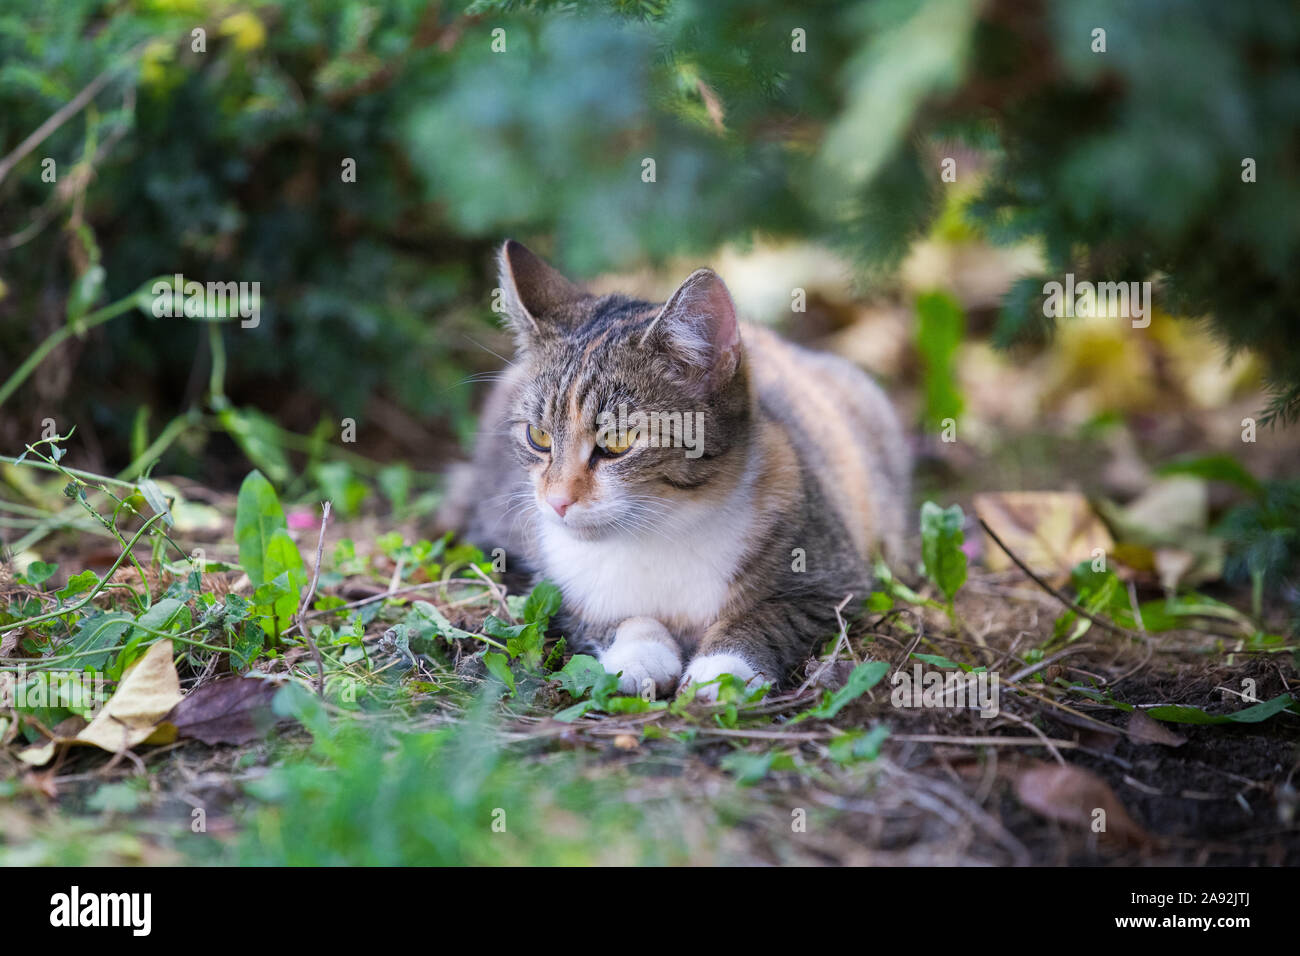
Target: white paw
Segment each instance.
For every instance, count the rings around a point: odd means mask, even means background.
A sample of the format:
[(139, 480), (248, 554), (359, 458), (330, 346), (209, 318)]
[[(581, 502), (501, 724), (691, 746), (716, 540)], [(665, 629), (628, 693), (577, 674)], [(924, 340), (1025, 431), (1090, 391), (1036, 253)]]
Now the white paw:
[(679, 692), (691, 684), (707, 685), (697, 688), (695, 700), (704, 703), (713, 703), (717, 701), (719, 684), (707, 684), (723, 674), (730, 674), (751, 686), (766, 680), (753, 665), (738, 655), (727, 653), (715, 653), (696, 657), (687, 668), (679, 686)]
[(607, 673), (620, 674), (619, 685), (620, 692), (626, 695), (641, 695), (643, 690), (653, 686), (656, 696), (666, 696), (675, 687), (682, 672), (682, 658), (675, 641), (662, 623), (651, 618), (639, 617), (625, 620), (618, 626), (613, 643), (598, 658)]

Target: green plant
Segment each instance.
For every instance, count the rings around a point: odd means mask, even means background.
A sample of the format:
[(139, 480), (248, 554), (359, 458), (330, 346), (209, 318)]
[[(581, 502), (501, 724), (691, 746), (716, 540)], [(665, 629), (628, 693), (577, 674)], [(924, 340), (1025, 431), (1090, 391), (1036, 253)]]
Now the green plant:
[(275, 640), (288, 629), (298, 608), (302, 590), (307, 584), (307, 575), (301, 554), (289, 534), (283, 510), (272, 486), (260, 472), (252, 471), (240, 487), (234, 528), (240, 563), (254, 588), (254, 611), (263, 630)]
[(965, 582), (967, 573), (967, 557), (963, 549), (964, 536), (963, 532), (964, 516), (962, 509), (957, 504), (943, 510), (933, 502), (928, 501), (923, 504), (921, 512), (922, 564), (923, 571), (939, 590), (945, 601), (945, 607), (951, 619), (957, 621), (954, 603), (956, 593)]

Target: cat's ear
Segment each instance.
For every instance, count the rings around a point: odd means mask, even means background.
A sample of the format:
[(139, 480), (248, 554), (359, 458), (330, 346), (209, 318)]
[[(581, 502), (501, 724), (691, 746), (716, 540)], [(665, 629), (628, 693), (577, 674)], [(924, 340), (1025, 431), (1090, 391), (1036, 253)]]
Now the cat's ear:
[(521, 344), (545, 334), (547, 330), (562, 324), (566, 307), (584, 296), (581, 290), (518, 241), (506, 240), (499, 253), (499, 283), (503, 296), (506, 319)]
[(651, 344), (664, 350), (683, 371), (688, 382), (705, 395), (716, 393), (732, 379), (740, 362), (741, 344), (734, 302), (722, 279), (711, 269), (699, 269), (686, 279), (670, 297), (641, 340), (643, 345)]

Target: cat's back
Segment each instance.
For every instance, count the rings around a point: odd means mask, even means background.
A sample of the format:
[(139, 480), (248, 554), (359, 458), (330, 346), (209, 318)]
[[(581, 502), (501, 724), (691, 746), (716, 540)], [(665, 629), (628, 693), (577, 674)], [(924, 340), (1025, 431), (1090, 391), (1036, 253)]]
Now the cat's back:
[(783, 425), (805, 468), (819, 481), (823, 493), (837, 510), (860, 555), (868, 558), (879, 542), (889, 556), (900, 554), (908, 489), (909, 457), (901, 426), (887, 396), (867, 374), (843, 358), (794, 345), (762, 326), (742, 324), (742, 338), (761, 414)]

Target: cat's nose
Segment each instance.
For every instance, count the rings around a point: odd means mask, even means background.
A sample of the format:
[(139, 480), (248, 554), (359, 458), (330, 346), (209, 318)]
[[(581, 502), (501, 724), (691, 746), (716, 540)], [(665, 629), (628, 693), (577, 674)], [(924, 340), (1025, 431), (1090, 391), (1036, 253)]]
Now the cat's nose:
[(546, 495), (546, 500), (559, 516), (563, 518), (567, 510), (573, 503), (573, 499), (561, 493), (554, 493)]

